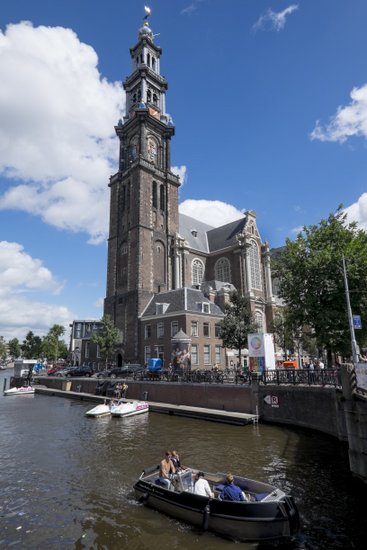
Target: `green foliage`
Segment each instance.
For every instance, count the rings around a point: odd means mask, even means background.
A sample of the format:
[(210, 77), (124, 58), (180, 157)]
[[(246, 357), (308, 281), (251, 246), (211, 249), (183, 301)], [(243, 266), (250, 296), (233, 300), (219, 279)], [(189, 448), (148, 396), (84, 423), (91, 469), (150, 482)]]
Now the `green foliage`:
[(0, 362), (5, 362), (5, 361), (7, 357), (7, 346), (5, 340), (1, 335), (0, 337)]
[(257, 326), (251, 311), (249, 299), (242, 295), (241, 291), (235, 290), (230, 293), (230, 303), (225, 305), (225, 317), (219, 324), (219, 336), (222, 340), (224, 347), (238, 350), (240, 358), (241, 356), (241, 350), (247, 347), (247, 335), (252, 332), (256, 332)]
[(348, 260), (348, 280), (353, 314), (361, 314), (364, 329), (356, 334), (360, 344), (364, 344), (366, 340), (367, 272), (367, 233), (356, 228), (356, 223), (347, 223), (345, 214), (340, 206), (336, 213), (316, 225), (306, 226), (294, 241), (288, 239), (285, 246), (276, 259), (272, 270), (279, 281), (279, 295), (287, 305), (294, 323), (298, 327), (307, 327), (315, 336), (318, 348), (322, 348), (345, 355), (350, 353), (350, 339), (342, 265), (343, 254)]
[(36, 359), (42, 356), (42, 340), (39, 336), (35, 336), (33, 332), (29, 331), (20, 347), (22, 355), (25, 359)]
[(10, 340), (9, 341), (7, 345), (8, 347), (8, 352), (12, 360), (16, 359), (16, 358), (20, 357), (21, 353), (21, 347), (18, 338), (14, 338)]
[(120, 338), (120, 333), (118, 329), (114, 327), (113, 322), (110, 316), (107, 315), (102, 317), (101, 321), (102, 325), (102, 329), (100, 332), (92, 334), (92, 341), (98, 345), (101, 356), (105, 358), (106, 366), (109, 359), (113, 353), (116, 345)]
[[(63, 326), (55, 324), (51, 328), (48, 333), (43, 339), (42, 344), (42, 349), (43, 353), (47, 358), (52, 360), (57, 361), (58, 358), (67, 356), (67, 349), (65, 343), (59, 338), (65, 333), (65, 329)], [(66, 348), (66, 353), (64, 352)]]

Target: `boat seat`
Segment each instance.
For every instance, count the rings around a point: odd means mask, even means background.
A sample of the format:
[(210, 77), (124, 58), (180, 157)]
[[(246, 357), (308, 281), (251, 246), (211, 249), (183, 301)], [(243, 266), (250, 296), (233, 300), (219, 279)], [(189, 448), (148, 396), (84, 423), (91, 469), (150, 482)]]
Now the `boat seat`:
[(255, 501), (259, 502), (266, 498), (269, 494), (268, 492), (263, 492), (265, 493), (254, 493), (253, 496), (255, 497)]
[(163, 487), (167, 487), (165, 486), (167, 485), (158, 478), (155, 480), (155, 484)]

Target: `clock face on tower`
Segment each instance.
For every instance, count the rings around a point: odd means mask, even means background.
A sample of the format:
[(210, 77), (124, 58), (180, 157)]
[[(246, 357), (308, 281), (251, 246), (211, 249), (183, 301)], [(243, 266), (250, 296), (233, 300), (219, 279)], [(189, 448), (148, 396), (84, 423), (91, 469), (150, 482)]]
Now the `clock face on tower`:
[(156, 163), (157, 159), (157, 144), (154, 139), (150, 138), (149, 137), (147, 147), (148, 159), (152, 162)]

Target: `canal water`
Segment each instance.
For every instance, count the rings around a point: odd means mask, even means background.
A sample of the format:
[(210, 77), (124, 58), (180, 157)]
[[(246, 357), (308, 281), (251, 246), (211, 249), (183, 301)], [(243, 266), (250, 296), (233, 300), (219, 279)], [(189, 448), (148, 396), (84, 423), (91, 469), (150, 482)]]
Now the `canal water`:
[[(310, 431), (267, 425), (232, 426), (153, 413), (124, 419), (110, 418), (91, 419), (83, 416), (94, 404), (61, 398), (38, 395), (4, 397), (1, 390), (0, 403), (0, 549), (29, 549), (186, 550), (259, 549), (260, 545), (232, 542), (181, 523), (136, 503), (132, 489), (133, 483), (144, 468), (158, 463), (167, 449), (180, 451), (182, 463), (212, 471), (235, 472), (279, 486), (293, 495), (298, 505), (302, 521), (302, 533), (288, 548), (360, 550), (366, 548), (365, 487), (355, 483), (348, 470), (347, 448), (332, 438)], [(0, 375), (0, 387), (2, 391), (4, 377), (10, 378), (11, 371), (2, 371)]]

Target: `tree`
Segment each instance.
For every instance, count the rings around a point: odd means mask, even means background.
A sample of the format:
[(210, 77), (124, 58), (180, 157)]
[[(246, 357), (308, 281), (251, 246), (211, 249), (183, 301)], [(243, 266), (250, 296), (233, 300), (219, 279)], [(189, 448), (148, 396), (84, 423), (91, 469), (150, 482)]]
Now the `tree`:
[(18, 338), (14, 338), (8, 341), (8, 352), (12, 360), (14, 360), (19, 357), (20, 357), (21, 353), (21, 347)]
[(101, 331), (92, 335), (92, 341), (98, 345), (100, 354), (105, 360), (106, 366), (107, 368), (108, 361), (114, 350), (116, 345), (120, 339), (120, 331), (114, 327), (112, 319), (109, 315), (106, 315), (101, 318), (102, 327)]
[(305, 227), (294, 241), (287, 239), (285, 247), (281, 251), (275, 261), (273, 271), (279, 282), (279, 295), (289, 308), (293, 320), (300, 327), (308, 327), (315, 336), (318, 348), (327, 350), (329, 363), (333, 352), (343, 355), (350, 355), (351, 349), (345, 291), (342, 268), (343, 255), (348, 261), (348, 280), (353, 314), (360, 314), (363, 320), (364, 329), (356, 334), (361, 346), (366, 340), (367, 272), (367, 233), (357, 228), (355, 223), (347, 223), (346, 216), (341, 205), (336, 212), (318, 224)]
[(219, 336), (223, 342), (223, 346), (232, 349), (238, 350), (239, 362), (241, 361), (241, 350), (247, 347), (247, 338), (248, 334), (257, 330), (257, 325), (252, 314), (249, 299), (243, 295), (241, 291), (235, 290), (230, 293), (230, 303), (225, 305), (225, 318), (219, 322)]
[(0, 336), (0, 362), (2, 363), (6, 361), (7, 353), (7, 346), (4, 338), (2, 337), (4, 336)]
[[(65, 353), (66, 344), (59, 338), (65, 333), (65, 328), (61, 325), (56, 324), (51, 327), (48, 333), (43, 339), (42, 346), (43, 352), (47, 358), (52, 359), (56, 362), (61, 355), (60, 352)], [(66, 352), (67, 355), (67, 349)]]
[(25, 359), (36, 359), (41, 357), (42, 351), (42, 340), (39, 336), (35, 336), (33, 332), (29, 331), (20, 347), (22, 354)]

